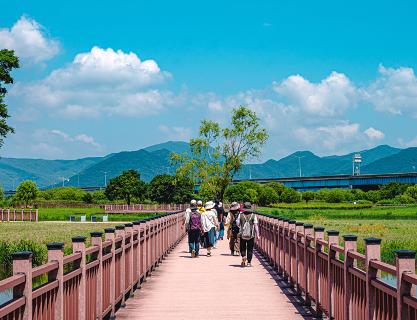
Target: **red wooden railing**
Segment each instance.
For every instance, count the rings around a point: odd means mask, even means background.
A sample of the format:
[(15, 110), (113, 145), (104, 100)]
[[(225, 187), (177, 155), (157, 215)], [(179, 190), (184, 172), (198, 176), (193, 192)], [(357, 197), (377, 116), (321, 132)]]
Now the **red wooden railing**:
[(38, 209), (20, 209), (12, 208), (6, 209), (2, 208), (1, 210), (0, 217), (0, 221), (6, 222), (13, 221), (13, 222), (20, 221), (31, 221), (38, 222)]
[[(80, 236), (72, 238), (72, 254), (64, 256), (63, 251), (64, 243), (48, 243), (48, 263), (32, 268), (32, 252), (18, 252), (13, 254), (13, 276), (4, 280), (0, 281), (0, 292), (12, 290), (12, 298), (0, 307), (0, 320), (30, 319), (47, 320), (93, 320), (114, 317), (115, 313), (141, 284), (144, 280), (158, 265), (162, 260), (179, 242), (184, 236), (184, 232), (181, 228), (184, 219), (182, 212), (176, 212), (126, 224), (112, 228), (105, 229), (105, 240), (102, 239), (102, 232), (91, 232), (91, 246), (86, 248), (86, 237)], [(43, 279), (45, 283), (37, 287), (33, 287), (33, 278)]]
[[(312, 306), (318, 316), (326, 316), (332, 319), (357, 320), (417, 320), (417, 302), (416, 293), (417, 277), (415, 273), (416, 262), (415, 258), (416, 252), (411, 250), (396, 250), (396, 266), (380, 261), (380, 247), (381, 239), (373, 238), (365, 239), (365, 255), (357, 252), (357, 237), (353, 235), (343, 235), (344, 246), (339, 246), (339, 231), (327, 231), (328, 236), (325, 241), (324, 228), (298, 222), (274, 216), (258, 214), (260, 233), (260, 239), (256, 244), (256, 248), (299, 295), (303, 297), (307, 305)], [(396, 278), (396, 286), (390, 285), (381, 278), (382, 273), (391, 275)]]

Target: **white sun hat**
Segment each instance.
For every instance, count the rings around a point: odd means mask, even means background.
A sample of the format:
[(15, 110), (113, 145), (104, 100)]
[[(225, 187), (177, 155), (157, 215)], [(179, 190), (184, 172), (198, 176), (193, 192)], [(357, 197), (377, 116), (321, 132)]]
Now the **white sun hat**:
[(208, 201), (205, 205), (205, 209), (209, 210), (214, 208), (215, 204), (213, 201)]
[(194, 199), (192, 199), (190, 203), (192, 205), (196, 205), (197, 203), (198, 202)]
[(197, 203), (197, 205), (202, 206), (203, 204), (202, 200), (198, 200)]

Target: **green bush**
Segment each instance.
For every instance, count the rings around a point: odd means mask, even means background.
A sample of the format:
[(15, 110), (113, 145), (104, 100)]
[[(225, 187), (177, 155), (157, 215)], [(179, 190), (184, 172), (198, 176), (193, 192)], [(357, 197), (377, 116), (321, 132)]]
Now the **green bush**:
[(285, 188), (281, 195), (281, 199), (280, 200), (285, 203), (294, 203), (299, 202), (301, 201), (301, 197), (300, 193), (295, 190), (291, 188)]
[(46, 246), (42, 245), (30, 240), (21, 240), (16, 242), (10, 242), (4, 241), (0, 242), (0, 279), (8, 277), (12, 275), (12, 267), (13, 263), (12, 258), (12, 253), (20, 251), (30, 251), (33, 253), (32, 262), (33, 266), (38, 266), (45, 262), (47, 257), (47, 251)]
[(332, 189), (334, 190), (329, 190), (325, 196), (325, 198), (324, 200), (329, 203), (339, 203), (351, 200), (353, 198), (352, 197), (351, 193), (347, 190), (337, 189)]
[(258, 194), (256, 190), (254, 189), (249, 189), (251, 188), (247, 189), (246, 188), (245, 195), (243, 201), (244, 202), (248, 201), (252, 203), (257, 203), (258, 201)]
[(266, 206), (271, 204), (276, 203), (279, 201), (278, 193), (277, 192), (273, 187), (266, 185), (264, 185), (260, 190), (260, 192), (258, 196), (258, 204), (262, 206)]
[(310, 201), (315, 199), (315, 193), (311, 191), (307, 191), (302, 193), (302, 200), (304, 200), (307, 204)]
[(415, 186), (409, 186), (406, 190), (404, 194), (410, 197), (415, 199), (416, 201), (417, 199), (417, 185), (413, 185)]
[(412, 204), (416, 203), (416, 200), (413, 198), (407, 195), (397, 195), (393, 200), (394, 203), (399, 204)]

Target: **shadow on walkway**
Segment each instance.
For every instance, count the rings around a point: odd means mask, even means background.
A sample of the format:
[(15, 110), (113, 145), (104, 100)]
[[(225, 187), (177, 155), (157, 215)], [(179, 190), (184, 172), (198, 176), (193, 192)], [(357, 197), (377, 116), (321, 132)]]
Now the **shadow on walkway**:
[(261, 264), (270, 275), (271, 277), (286, 296), (291, 304), (293, 305), (302, 317), (307, 320), (318, 319), (314, 315), (314, 310), (310, 307), (305, 305), (303, 299), (299, 296), (297, 294), (293, 288), (289, 287), (288, 283), (278, 274), (266, 260), (263, 255), (254, 250), (254, 254)]

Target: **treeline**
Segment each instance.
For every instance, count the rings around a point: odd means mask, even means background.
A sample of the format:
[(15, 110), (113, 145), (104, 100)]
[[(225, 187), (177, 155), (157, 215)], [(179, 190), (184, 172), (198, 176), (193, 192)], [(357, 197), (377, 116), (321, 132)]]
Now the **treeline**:
[(191, 181), (185, 178), (165, 174), (156, 176), (148, 183), (142, 180), (139, 173), (134, 170), (123, 171), (121, 175), (111, 179), (105, 189), (91, 192), (88, 192), (76, 187), (62, 187), (45, 190), (39, 190), (35, 182), (30, 180), (23, 181), (17, 188), (15, 194), (11, 197), (5, 199), (3, 190), (0, 189), (0, 199), (3, 206), (27, 206), (45, 203), (60, 203), (63, 205), (76, 202), (88, 204), (123, 203), (182, 203), (189, 202), (193, 196), (194, 185)]
[(225, 193), (225, 197), (227, 201), (249, 201), (264, 206), (279, 203), (291, 203), (315, 201), (321, 201), (329, 203), (354, 202), (366, 202), (380, 204), (410, 204), (417, 203), (417, 185), (412, 185), (396, 183), (391, 183), (382, 186), (377, 190), (373, 190), (365, 192), (359, 189), (323, 189), (313, 192), (314, 191), (298, 192), (291, 188), (286, 188), (283, 184), (272, 182), (265, 184), (261, 184), (249, 181), (244, 181), (228, 187)]

